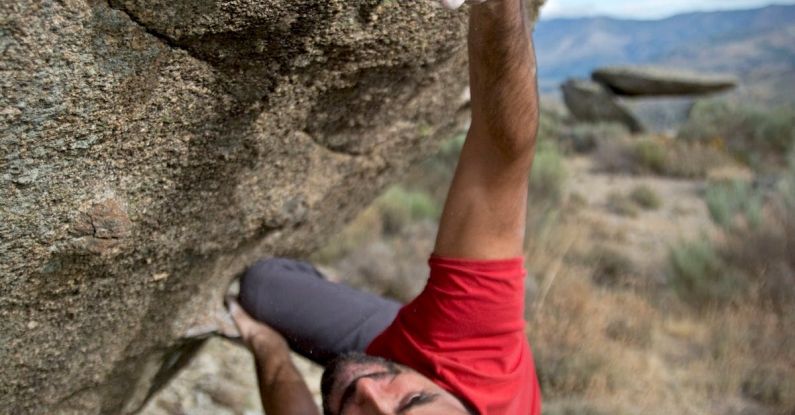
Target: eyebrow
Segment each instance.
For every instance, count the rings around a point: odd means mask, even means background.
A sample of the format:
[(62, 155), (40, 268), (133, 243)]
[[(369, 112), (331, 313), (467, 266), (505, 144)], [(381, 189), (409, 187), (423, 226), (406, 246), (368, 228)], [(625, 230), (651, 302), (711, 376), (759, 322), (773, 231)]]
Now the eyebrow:
[(388, 371), (383, 371), (366, 374), (357, 377), (352, 380), (345, 389), (342, 395), (340, 402), (338, 413), (336, 414), (341, 415), (346, 406), (348, 402), (353, 396), (356, 390), (356, 386), (358, 381), (365, 378), (379, 379), (388, 376), (392, 376), (393, 381), (402, 372), (398, 371)]

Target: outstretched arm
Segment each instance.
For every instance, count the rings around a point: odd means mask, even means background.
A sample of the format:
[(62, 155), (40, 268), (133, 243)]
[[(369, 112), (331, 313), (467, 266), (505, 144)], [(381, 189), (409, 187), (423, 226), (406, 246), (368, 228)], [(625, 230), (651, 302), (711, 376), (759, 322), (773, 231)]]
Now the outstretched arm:
[(313, 400), (312, 395), (302, 377), (292, 362), (286, 340), (278, 333), (269, 327), (251, 318), (235, 300), (229, 300), (230, 312), (240, 332), (241, 338), (254, 356), (262, 404), (265, 412), (269, 415), (319, 415), (319, 411)]
[(481, 259), (496, 259), (522, 255), (523, 248), (529, 174), (532, 164), (539, 115), (536, 80), (536, 67), (529, 23), (525, 9), (525, 0), (490, 0), (471, 8), (469, 35), (470, 85), (472, 100), (472, 121), (445, 205), (434, 252), (439, 256)]

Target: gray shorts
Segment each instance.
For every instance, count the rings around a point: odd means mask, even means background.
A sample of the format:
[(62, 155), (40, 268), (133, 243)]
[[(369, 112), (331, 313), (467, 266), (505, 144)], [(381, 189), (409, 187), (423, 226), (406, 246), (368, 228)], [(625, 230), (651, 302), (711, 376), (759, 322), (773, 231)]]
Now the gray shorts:
[(402, 305), (398, 302), (340, 284), (330, 282), (314, 267), (308, 263), (282, 258), (270, 258), (259, 261), (246, 271), (240, 282), (240, 305), (251, 315), (258, 320), (266, 323), (283, 335), (294, 351), (320, 364), (324, 365), (339, 354), (352, 351), (363, 352), (373, 339), (391, 324)]

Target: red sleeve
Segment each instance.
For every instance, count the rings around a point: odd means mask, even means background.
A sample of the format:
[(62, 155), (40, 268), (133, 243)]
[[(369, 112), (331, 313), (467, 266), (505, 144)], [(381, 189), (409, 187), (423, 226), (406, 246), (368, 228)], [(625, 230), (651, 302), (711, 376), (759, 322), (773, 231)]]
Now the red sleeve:
[(392, 325), (374, 340), (368, 348), (367, 353), (388, 358), (415, 369), (463, 399), (481, 414), (540, 414), (540, 395), (532, 357), (524, 330), (524, 275), (523, 258), (490, 261), (453, 259), (434, 256), (429, 260), (431, 271), (427, 286), (416, 299), (402, 308)]

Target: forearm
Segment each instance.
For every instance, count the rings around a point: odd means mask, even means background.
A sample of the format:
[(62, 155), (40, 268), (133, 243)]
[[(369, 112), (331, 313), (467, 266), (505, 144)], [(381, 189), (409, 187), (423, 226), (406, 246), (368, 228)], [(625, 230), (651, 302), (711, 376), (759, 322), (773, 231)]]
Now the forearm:
[(483, 130), (480, 136), (493, 142), (509, 158), (523, 157), (531, 159), (538, 123), (538, 105), (535, 58), (531, 37), (531, 25), (527, 17), (525, 0), (491, 0), (471, 8), (469, 37), (470, 85), (472, 100), (472, 128)]
[(272, 346), (264, 347), (259, 347), (255, 345), (251, 348), (255, 358), (260, 393), (264, 411), (269, 415), (319, 415), (318, 409), (302, 377), (293, 364), (286, 346), (275, 350)]

